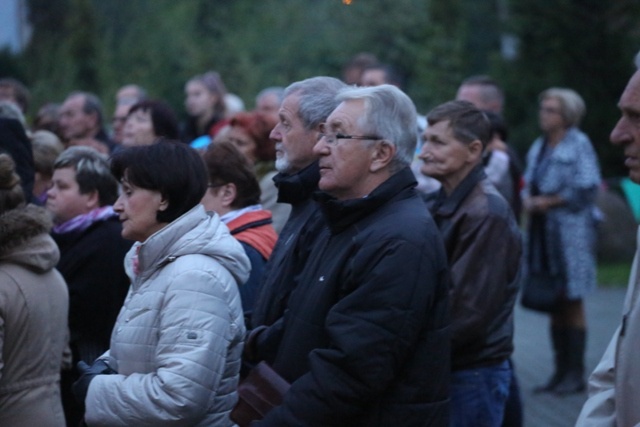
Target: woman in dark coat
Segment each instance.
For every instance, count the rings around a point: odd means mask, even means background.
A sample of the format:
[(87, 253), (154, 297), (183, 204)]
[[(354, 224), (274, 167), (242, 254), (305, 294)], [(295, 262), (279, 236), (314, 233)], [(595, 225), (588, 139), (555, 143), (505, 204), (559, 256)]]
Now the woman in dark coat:
[[(55, 225), (51, 234), (60, 248), (61, 256), (58, 268), (68, 284), (70, 300), (69, 316), (70, 344), (74, 367), (79, 360), (91, 363), (109, 348), (112, 329), (129, 287), (129, 280), (124, 270), (124, 257), (133, 242), (121, 238), (121, 224), (111, 206), (118, 196), (118, 183), (111, 173), (107, 161), (93, 149), (86, 147), (71, 147), (62, 153), (55, 162), (51, 188), (47, 193), (47, 209), (52, 213)], [(74, 370), (62, 372), (62, 390), (65, 413), (69, 425), (77, 425), (84, 410), (75, 400), (69, 387), (78, 377)]]

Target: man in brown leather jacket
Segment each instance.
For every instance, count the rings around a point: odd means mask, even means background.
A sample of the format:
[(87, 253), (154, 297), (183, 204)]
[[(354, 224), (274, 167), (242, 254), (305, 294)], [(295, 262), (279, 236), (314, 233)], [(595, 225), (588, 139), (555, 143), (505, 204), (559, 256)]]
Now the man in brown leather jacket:
[(521, 236), (512, 212), (508, 204), (486, 177), (481, 163), (483, 150), (490, 138), (490, 124), (485, 114), (467, 101), (452, 101), (437, 107), (426, 116), (429, 124), (423, 135), (424, 143), (420, 156), (423, 161), (422, 172), (440, 181), (443, 187), (437, 197), (430, 202), (430, 209), (444, 239), (451, 271), (451, 284), (450, 295), (452, 323), (452, 426), (456, 427), (481, 425), (501, 426), (511, 376), (511, 367), (507, 360), (513, 351), (513, 309), (517, 291), (517, 282), (521, 256)]

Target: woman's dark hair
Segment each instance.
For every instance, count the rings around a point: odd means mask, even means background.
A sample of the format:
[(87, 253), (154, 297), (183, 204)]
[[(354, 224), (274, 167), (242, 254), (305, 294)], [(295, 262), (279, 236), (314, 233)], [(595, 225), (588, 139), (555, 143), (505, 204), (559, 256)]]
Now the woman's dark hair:
[(499, 114), (494, 112), (488, 111), (483, 111), (489, 120), (491, 128), (491, 136), (493, 137), (494, 134), (497, 134), (500, 138), (504, 142), (508, 141), (508, 130), (504, 118)]
[(177, 139), (179, 134), (178, 121), (177, 117), (173, 110), (166, 102), (159, 100), (142, 100), (133, 105), (129, 111), (128, 116), (139, 110), (150, 113), (154, 133), (158, 138)]
[(244, 155), (233, 145), (227, 142), (222, 142), (211, 144), (203, 156), (208, 169), (210, 185), (215, 186), (233, 183), (236, 187), (237, 194), (231, 206), (234, 209), (238, 209), (253, 205), (260, 203), (261, 190), (252, 166)]
[(118, 181), (125, 179), (134, 186), (158, 192), (168, 201), (168, 208), (164, 211), (159, 211), (156, 217), (158, 221), (168, 223), (173, 221), (191, 209), (199, 203), (204, 195), (207, 187), (207, 173), (205, 164), (198, 152), (187, 145), (175, 140), (161, 140), (153, 145), (130, 147), (117, 152), (113, 155), (111, 163), (111, 171)]

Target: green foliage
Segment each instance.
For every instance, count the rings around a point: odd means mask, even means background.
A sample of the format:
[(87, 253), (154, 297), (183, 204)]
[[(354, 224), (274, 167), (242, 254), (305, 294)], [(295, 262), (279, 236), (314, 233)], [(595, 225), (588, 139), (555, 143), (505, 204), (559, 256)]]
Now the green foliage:
[(597, 282), (600, 286), (611, 287), (626, 287), (628, 283), (631, 267), (631, 263), (602, 263), (598, 265), (597, 276)]
[[(221, 74), (229, 90), (239, 95), (251, 109), (257, 92), (266, 86), (285, 85), (315, 75), (341, 76), (341, 68), (356, 52), (373, 52), (381, 61), (395, 65), (406, 78), (406, 89), (422, 113), (454, 97), (461, 79), (473, 74), (490, 74), (503, 85), (507, 96), (505, 115), (511, 127), (512, 140), (523, 154), (539, 132), (537, 124), (537, 95), (550, 86), (572, 87), (584, 97), (589, 111), (582, 126), (593, 140), (606, 175), (625, 175), (619, 151), (607, 144), (608, 134), (619, 116), (615, 105), (633, 68), (630, 61), (640, 45), (640, 3), (635, 0), (602, 1), (596, 0), (355, 0), (348, 6), (337, 0), (27, 0), (34, 29), (31, 45), (18, 57), (0, 51), (0, 74), (18, 76), (32, 89), (33, 105), (62, 100), (74, 88), (95, 91), (104, 101), (107, 112), (112, 110), (115, 91), (126, 82), (145, 86), (152, 96), (168, 100), (178, 112), (183, 112), (183, 86), (190, 77), (214, 68)], [(506, 33), (519, 39), (519, 55), (513, 61), (501, 55), (501, 40)]]
[(615, 105), (633, 69), (631, 60), (640, 45), (637, 20), (630, 20), (630, 16), (639, 16), (640, 10), (634, 1), (605, 2), (597, 0), (512, 0), (512, 17), (508, 28), (519, 37), (520, 45), (518, 60), (500, 63), (494, 73), (504, 84), (507, 89), (507, 107), (505, 114), (514, 131), (514, 139), (523, 153), (539, 133), (537, 125), (537, 95), (548, 87), (569, 87), (581, 94), (587, 104), (587, 114), (581, 126), (590, 137), (600, 157), (604, 172), (608, 175), (619, 175), (625, 173), (618, 149), (613, 148), (608, 142), (608, 135), (620, 115)]

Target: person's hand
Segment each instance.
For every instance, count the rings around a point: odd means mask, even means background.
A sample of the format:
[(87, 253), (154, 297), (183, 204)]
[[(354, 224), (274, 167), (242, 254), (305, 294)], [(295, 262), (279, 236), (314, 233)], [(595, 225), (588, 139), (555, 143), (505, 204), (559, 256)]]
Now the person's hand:
[(80, 375), (79, 379), (72, 384), (72, 391), (76, 400), (80, 403), (84, 403), (90, 382), (98, 375), (115, 374), (117, 372), (107, 365), (104, 360), (98, 359), (90, 366), (83, 361), (79, 361), (76, 368)]

